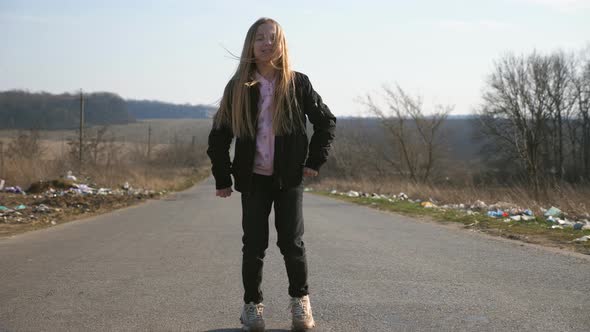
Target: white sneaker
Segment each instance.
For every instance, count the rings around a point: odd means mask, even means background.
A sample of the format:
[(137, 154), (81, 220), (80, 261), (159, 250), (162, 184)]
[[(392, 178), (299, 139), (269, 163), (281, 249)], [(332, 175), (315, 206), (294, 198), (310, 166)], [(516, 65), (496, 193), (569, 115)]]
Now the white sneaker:
[(290, 305), (292, 316), (292, 330), (297, 331), (304, 331), (313, 328), (315, 325), (310, 304), (309, 295), (304, 296), (299, 298), (292, 297)]
[(245, 303), (241, 313), (240, 320), (242, 324), (242, 330), (244, 331), (263, 332), (265, 329), (265, 325), (263, 317), (263, 312), (264, 306), (262, 303), (256, 304), (251, 302), (246, 304)]

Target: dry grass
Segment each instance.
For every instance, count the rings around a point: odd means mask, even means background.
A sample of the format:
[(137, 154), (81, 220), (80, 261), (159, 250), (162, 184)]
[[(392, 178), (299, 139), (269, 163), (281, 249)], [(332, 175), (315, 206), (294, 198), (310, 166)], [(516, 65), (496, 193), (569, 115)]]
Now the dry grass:
[(6, 166), (5, 174), (0, 177), (7, 180), (6, 186), (19, 186), (24, 189), (28, 188), (31, 184), (40, 180), (48, 180), (60, 178), (66, 174), (68, 170), (73, 170), (75, 175), (79, 177), (81, 181), (97, 186), (115, 188), (127, 182), (134, 187), (156, 190), (177, 190), (186, 188), (188, 183), (193, 183), (207, 176), (210, 168), (207, 164), (196, 165), (198, 167), (177, 167), (155, 166), (133, 163), (116, 165), (108, 168), (98, 167), (87, 169), (80, 174), (73, 167), (67, 167), (67, 163), (54, 160), (41, 162), (29, 160), (9, 160)]
[(185, 189), (199, 180), (207, 176), (209, 171), (208, 165), (202, 165), (198, 168), (190, 167), (178, 167), (174, 168), (168, 167), (157, 167), (142, 165), (130, 165), (125, 170), (112, 168), (109, 172), (101, 172), (97, 170), (90, 173), (92, 181), (108, 187), (117, 187), (126, 182), (136, 188), (147, 188), (155, 190), (169, 190), (173, 191)]
[[(0, 142), (4, 142), (4, 151), (3, 162), (0, 166), (0, 178), (5, 179), (7, 187), (17, 185), (25, 189), (32, 183), (42, 180), (56, 179), (64, 175), (70, 170), (84, 182), (98, 186), (115, 188), (127, 182), (133, 187), (157, 190), (175, 190), (185, 188), (208, 174), (209, 162), (205, 154), (208, 132), (212, 122), (207, 119), (183, 119), (177, 120), (164, 119), (144, 121), (122, 126), (110, 126), (105, 137), (104, 145), (96, 160), (87, 160), (81, 171), (71, 154), (68, 140), (76, 137), (76, 131), (39, 131), (41, 153), (30, 159), (8, 154), (8, 146), (20, 132), (15, 130), (0, 130)], [(147, 160), (147, 129), (149, 125), (152, 129), (151, 146), (151, 157)], [(93, 128), (89, 128), (87, 132), (92, 132)], [(114, 139), (114, 144), (107, 143)]]
[[(210, 130), (212, 121), (211, 119), (150, 119), (148, 120), (139, 120), (134, 123), (123, 125), (114, 125), (108, 126), (109, 134), (113, 134), (118, 142), (130, 142), (146, 144), (148, 135), (148, 129), (151, 125), (152, 131), (151, 143), (170, 143), (175, 135), (180, 138), (189, 141), (193, 135), (201, 139), (206, 138), (206, 134)], [(58, 141), (62, 142), (72, 138), (77, 138), (77, 130), (43, 130), (39, 132), (41, 140), (48, 141)], [(0, 130), (0, 141), (6, 141), (17, 136), (19, 132), (18, 130)]]

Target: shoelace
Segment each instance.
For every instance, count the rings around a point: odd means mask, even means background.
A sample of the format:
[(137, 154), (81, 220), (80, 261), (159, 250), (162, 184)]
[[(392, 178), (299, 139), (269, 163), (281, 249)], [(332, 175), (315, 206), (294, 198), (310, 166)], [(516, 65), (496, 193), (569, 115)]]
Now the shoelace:
[(306, 317), (308, 313), (307, 312), (307, 306), (305, 305), (303, 300), (299, 299), (293, 299), (290, 305), (292, 313), (297, 317)]
[(263, 311), (263, 306), (259, 305), (248, 305), (246, 309), (246, 313), (249, 320), (261, 319)]

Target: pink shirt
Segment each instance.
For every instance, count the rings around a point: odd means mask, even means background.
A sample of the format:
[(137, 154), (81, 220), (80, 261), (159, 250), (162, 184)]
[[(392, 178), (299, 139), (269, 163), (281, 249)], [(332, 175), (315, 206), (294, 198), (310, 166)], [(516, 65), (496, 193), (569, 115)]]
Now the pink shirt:
[(259, 83), (260, 93), (260, 98), (258, 104), (258, 123), (256, 139), (256, 151), (253, 172), (259, 174), (268, 176), (273, 174), (274, 148), (275, 137), (272, 125), (272, 117), (273, 117), (271, 108), (275, 86), (275, 78), (271, 81), (267, 80), (256, 71), (256, 79)]

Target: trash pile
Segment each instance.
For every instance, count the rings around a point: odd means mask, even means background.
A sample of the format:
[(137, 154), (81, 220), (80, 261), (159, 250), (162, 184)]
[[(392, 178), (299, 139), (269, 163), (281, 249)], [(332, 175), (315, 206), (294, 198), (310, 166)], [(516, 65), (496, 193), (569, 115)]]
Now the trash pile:
[(75, 215), (127, 206), (142, 199), (154, 198), (165, 193), (164, 191), (157, 192), (152, 190), (146, 190), (131, 187), (127, 182), (120, 187), (115, 189), (92, 186), (82, 182), (70, 171), (60, 179), (48, 181), (39, 181), (31, 185), (26, 191), (18, 186), (11, 186), (5, 187), (5, 181), (0, 179), (0, 223), (11, 224), (24, 224), (40, 222), (50, 223), (54, 225), (69, 215)]
[[(427, 201), (423, 201), (419, 199), (411, 200), (406, 193), (401, 192), (396, 195), (383, 195), (385, 194), (359, 192), (351, 190), (347, 192), (340, 192), (336, 190), (332, 190), (329, 194), (351, 197), (363, 197), (378, 200), (386, 200), (390, 202), (406, 201), (412, 203), (416, 203), (427, 209), (460, 210), (469, 215), (476, 214), (481, 214), (492, 218), (501, 219), (505, 222), (538, 220), (531, 209), (524, 209), (505, 202), (500, 202), (490, 205), (478, 200), (472, 204), (451, 204), (437, 205), (435, 200), (431, 199)], [(569, 218), (563, 211), (553, 206), (548, 209), (541, 209), (544, 220), (552, 224), (551, 229), (562, 229), (570, 227), (576, 230), (590, 230), (590, 221), (586, 218), (578, 218), (574, 221), (571, 217)], [(590, 240), (590, 235), (576, 240), (577, 241), (585, 241)]]

